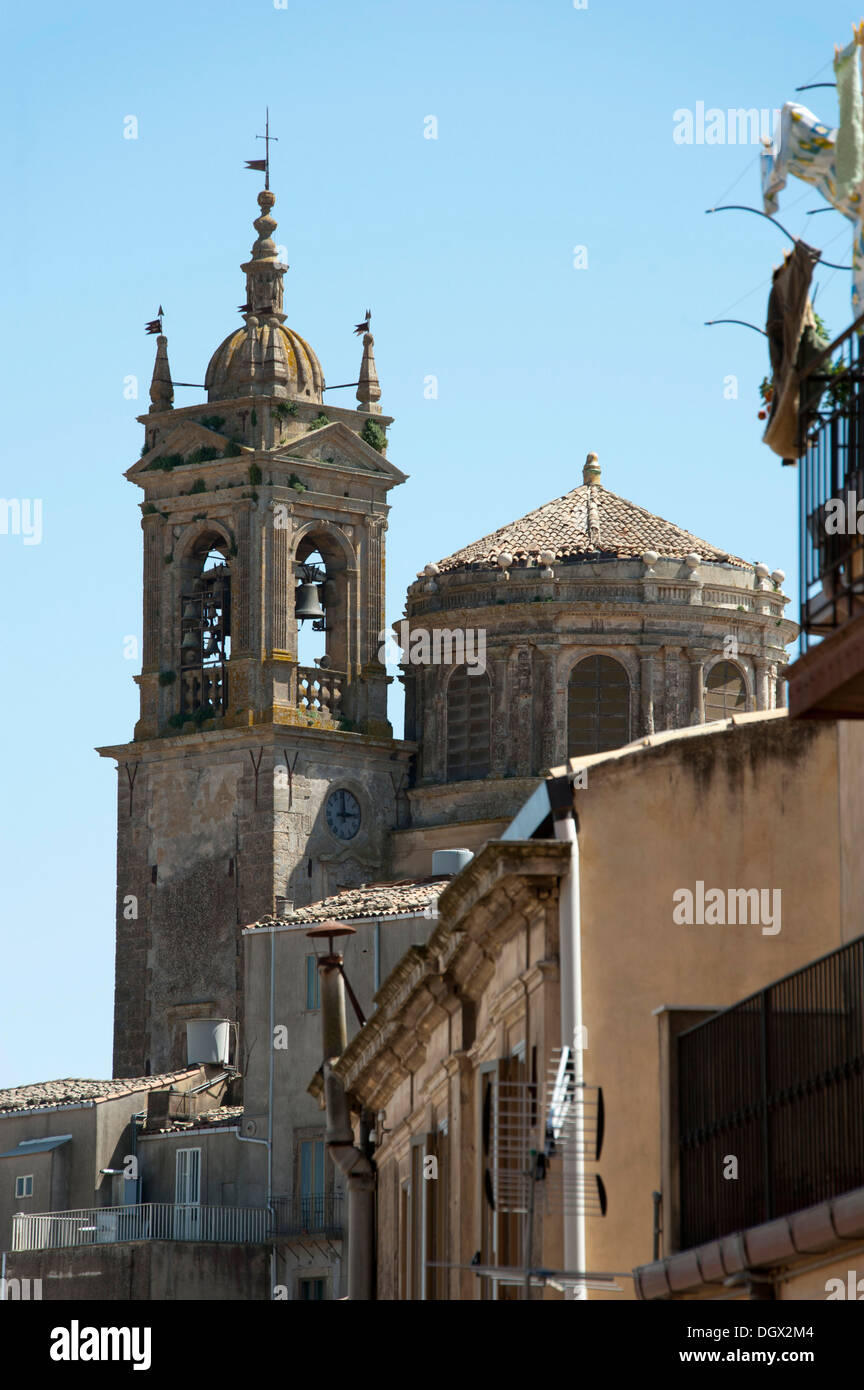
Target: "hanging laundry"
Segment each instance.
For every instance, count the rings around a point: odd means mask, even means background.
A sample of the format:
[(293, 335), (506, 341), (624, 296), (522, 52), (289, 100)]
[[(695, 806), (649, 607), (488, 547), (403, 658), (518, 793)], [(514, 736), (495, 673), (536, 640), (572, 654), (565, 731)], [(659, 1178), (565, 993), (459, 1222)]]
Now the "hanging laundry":
[(801, 241), (796, 241), (792, 252), (787, 254), (782, 265), (775, 270), (768, 305), (766, 327), (773, 378), (773, 393), (769, 418), (762, 440), (782, 459), (798, 458), (806, 451), (805, 430), (800, 428), (801, 415), (809, 416), (818, 406), (825, 385), (809, 381), (804, 382), (804, 400), (801, 399), (798, 374), (828, 345), (828, 340), (820, 334), (809, 298), (809, 289), (814, 269), (820, 258), (820, 252)]
[(761, 157), (761, 168), (764, 211), (771, 216), (779, 210), (778, 195), (791, 175), (811, 184), (822, 197), (853, 223), (852, 286), (853, 320), (864, 312), (864, 201), (861, 196), (864, 177), (864, 107), (858, 51), (864, 43), (864, 23), (858, 26), (853, 26), (854, 40), (841, 52), (835, 53), (834, 66), (840, 103), (840, 126), (832, 131), (807, 108), (791, 101), (782, 108), (779, 144), (766, 141)]

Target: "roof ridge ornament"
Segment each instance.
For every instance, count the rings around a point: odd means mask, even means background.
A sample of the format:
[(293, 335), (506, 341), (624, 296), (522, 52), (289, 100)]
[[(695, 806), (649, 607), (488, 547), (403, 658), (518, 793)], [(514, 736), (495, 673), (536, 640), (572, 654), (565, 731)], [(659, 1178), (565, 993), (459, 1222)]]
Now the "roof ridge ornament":
[(597, 454), (593, 452), (589, 452), (583, 470), (583, 483), (586, 485), (595, 485), (599, 483), (601, 475), (601, 471)]

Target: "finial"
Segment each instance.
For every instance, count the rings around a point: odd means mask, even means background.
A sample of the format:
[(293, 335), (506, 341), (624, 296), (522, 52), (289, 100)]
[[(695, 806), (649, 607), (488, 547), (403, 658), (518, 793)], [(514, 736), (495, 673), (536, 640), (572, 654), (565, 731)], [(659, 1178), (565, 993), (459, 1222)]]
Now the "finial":
[(167, 337), (160, 333), (157, 337), (157, 348), (150, 388), (150, 413), (173, 409), (174, 393), (167, 351)]
[(363, 332), (363, 352), (356, 396), (363, 410), (369, 413), (381, 413), (380, 401), (381, 393), (373, 351), (374, 339), (369, 330), (371, 318), (371, 311), (367, 309), (365, 320), (354, 328), (355, 333)]
[(583, 468), (583, 483), (589, 485), (600, 483), (601, 471), (596, 453), (591, 452), (587, 456), (586, 462)]

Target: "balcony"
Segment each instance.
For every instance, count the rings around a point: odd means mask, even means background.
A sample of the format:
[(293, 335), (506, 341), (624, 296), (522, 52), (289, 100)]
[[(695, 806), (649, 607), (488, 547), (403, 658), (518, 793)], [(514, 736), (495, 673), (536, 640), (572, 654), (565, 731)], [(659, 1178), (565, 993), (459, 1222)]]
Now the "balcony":
[(297, 1198), (278, 1197), (272, 1199), (274, 1218), (272, 1231), (275, 1236), (284, 1237), (324, 1236), (334, 1239), (340, 1239), (343, 1233), (342, 1204), (343, 1199), (340, 1193), (329, 1192), (301, 1196)]
[[(790, 716), (812, 718), (864, 718), (864, 536), (858, 532), (858, 502), (864, 502), (864, 356), (857, 330), (864, 328), (862, 315), (801, 378), (800, 428), (806, 448), (800, 463), (799, 513), (802, 655), (788, 670)], [(860, 523), (864, 530), (864, 505)]]
[(299, 708), (307, 712), (328, 715), (336, 722), (341, 718), (341, 705), (346, 675), (342, 673), (320, 668), (298, 666), (297, 671), (297, 703)]
[[(864, 1160), (864, 936), (684, 1032), (678, 1038), (679, 1095), (680, 1249), (685, 1249), (814, 1205), (861, 1186)], [(737, 1179), (725, 1178), (729, 1154), (738, 1158)]]
[(271, 1230), (271, 1216), (266, 1208), (248, 1208), (146, 1203), (133, 1205), (37, 1214), (16, 1214), (13, 1218), (12, 1251), (27, 1251), (103, 1245), (145, 1240), (235, 1243), (261, 1243), (267, 1240)]

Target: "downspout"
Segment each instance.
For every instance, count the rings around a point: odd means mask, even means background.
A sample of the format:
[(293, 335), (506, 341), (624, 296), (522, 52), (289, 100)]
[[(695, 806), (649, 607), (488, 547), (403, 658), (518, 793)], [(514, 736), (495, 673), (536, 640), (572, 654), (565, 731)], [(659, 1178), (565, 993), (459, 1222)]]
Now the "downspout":
[[(566, 1270), (583, 1273), (587, 1270), (584, 1174), (583, 1035), (580, 893), (578, 823), (573, 808), (571, 779), (566, 775), (548, 779), (547, 786), (553, 815), (555, 839), (570, 845), (570, 862), (568, 871), (561, 880), (559, 899), (559, 950), (561, 1005), (561, 1044), (571, 1051), (576, 1105), (575, 1152), (565, 1154), (565, 1188), (573, 1194), (572, 1209), (564, 1214), (564, 1264)], [(587, 1301), (587, 1287), (583, 1281), (573, 1286), (568, 1298), (575, 1301)]]
[[(235, 1138), (240, 1142), (266, 1145), (267, 1150), (266, 1187), (266, 1205), (272, 1227), (276, 1224), (272, 1204), (272, 1145), (273, 1123), (274, 1079), (275, 989), (275, 933), (271, 929), (270, 936), (271, 945), (270, 956), (270, 992), (269, 1011), (270, 1017), (269, 1040), (268, 1121), (268, 1138), (262, 1139), (236, 1134)], [(275, 1290), (277, 1283), (276, 1243), (271, 1246), (270, 1258), (271, 1284), (271, 1300), (275, 1298)]]
[(375, 1168), (364, 1149), (356, 1145), (344, 1083), (333, 1071), (333, 1065), (347, 1048), (347, 1030), (342, 955), (333, 950), (330, 937), (330, 953), (318, 959), (324, 1059), (322, 1070), (326, 1111), (326, 1144), (333, 1161), (346, 1179), (348, 1202), (348, 1300), (353, 1301), (370, 1301), (375, 1299), (375, 1221), (376, 1177)]

